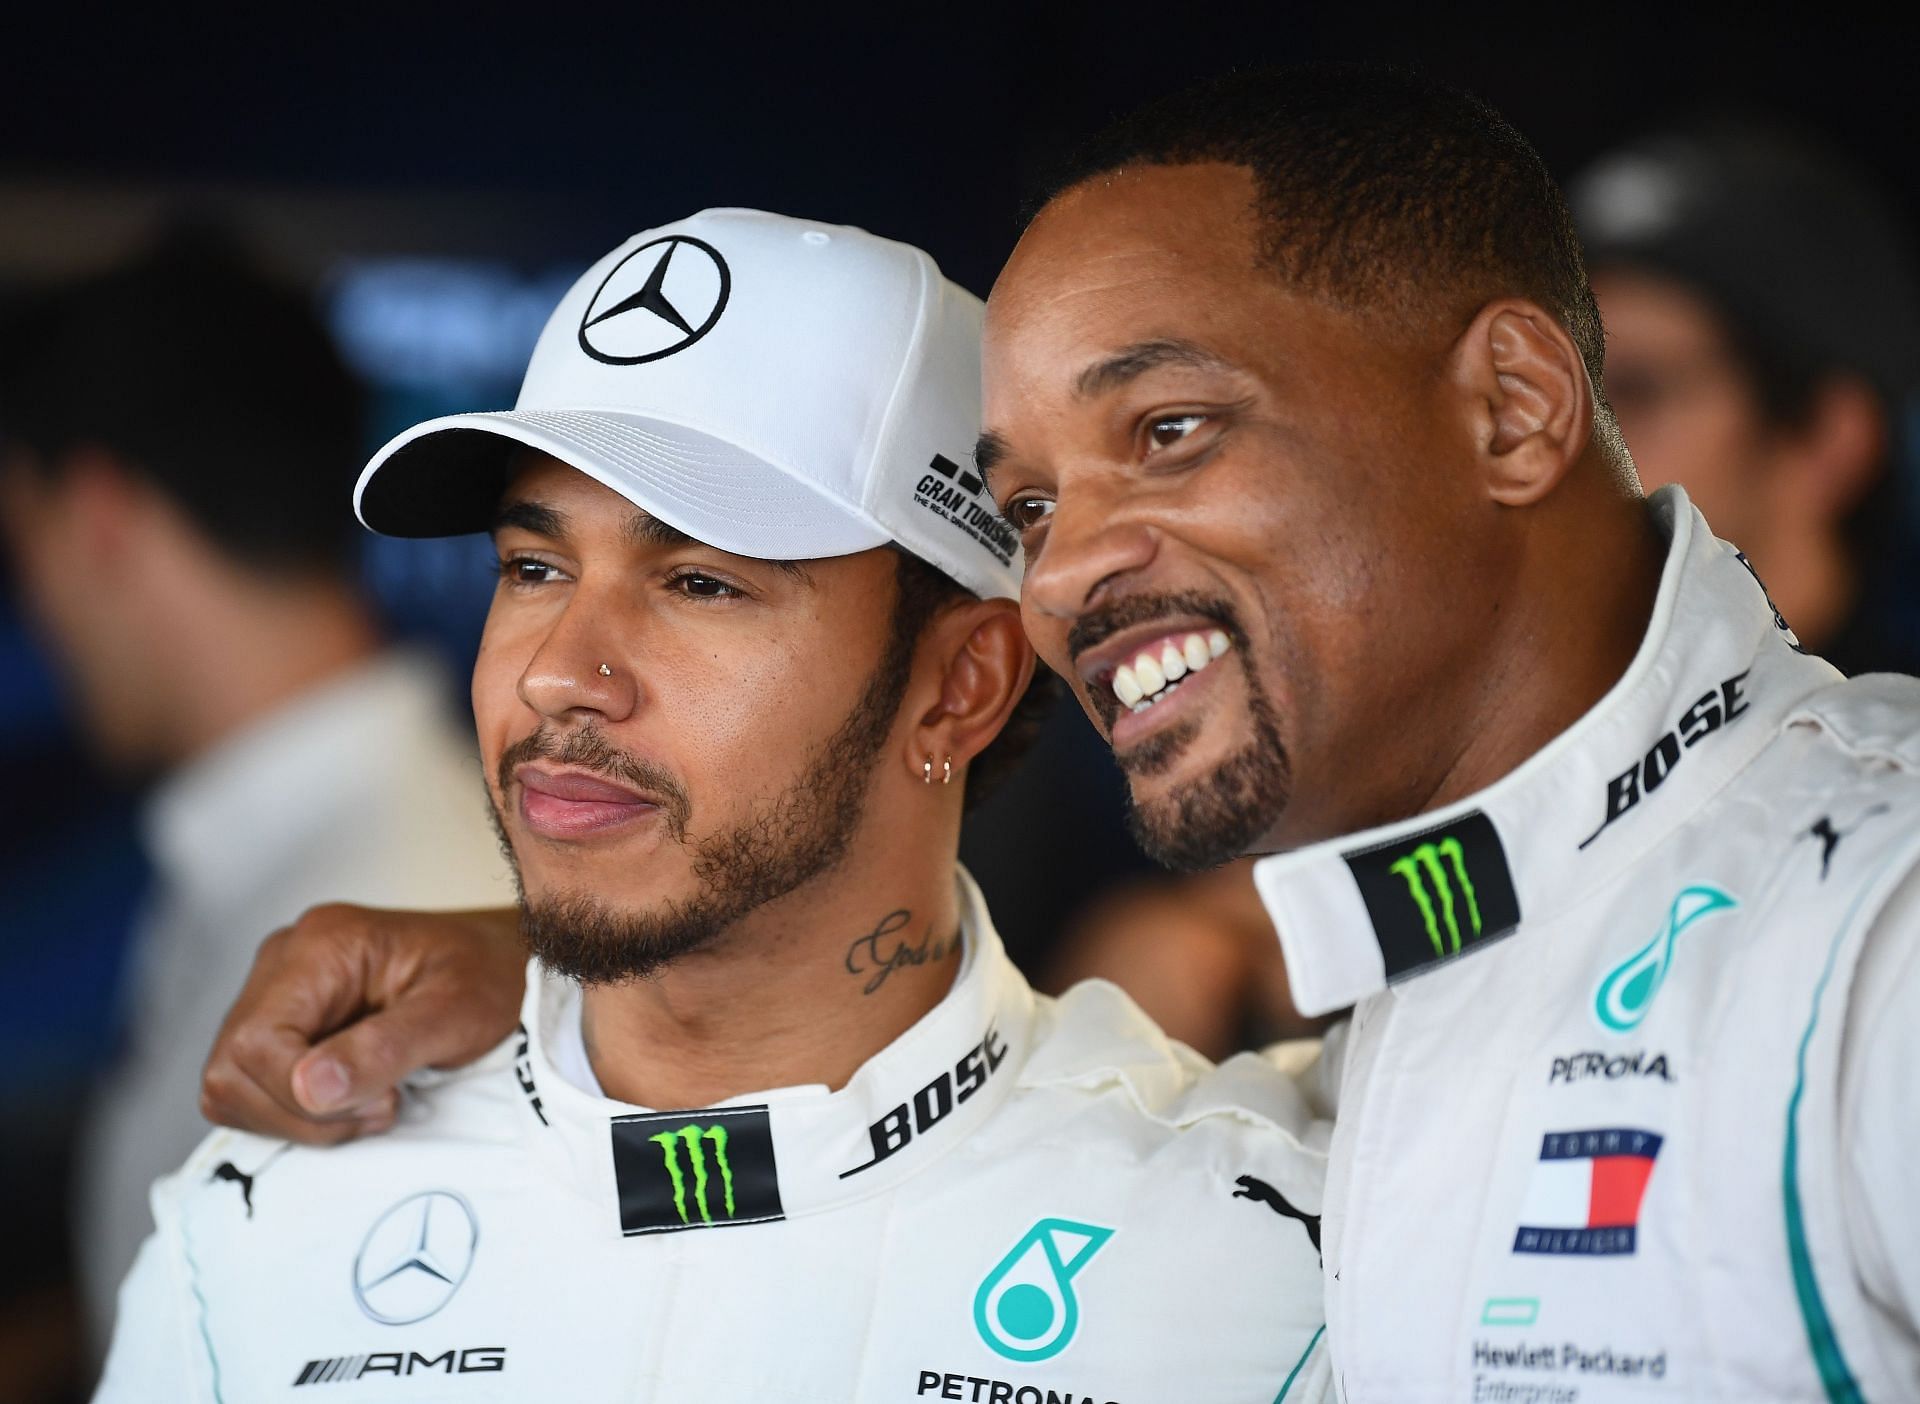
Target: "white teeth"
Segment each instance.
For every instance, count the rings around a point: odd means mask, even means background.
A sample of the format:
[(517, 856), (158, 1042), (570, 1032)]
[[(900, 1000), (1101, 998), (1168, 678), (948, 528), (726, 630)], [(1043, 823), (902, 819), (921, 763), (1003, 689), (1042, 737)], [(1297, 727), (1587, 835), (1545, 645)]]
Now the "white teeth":
[(1231, 641), (1224, 631), (1214, 630), (1207, 634), (1189, 633), (1182, 641), (1165, 641), (1157, 658), (1152, 653), (1142, 652), (1131, 663), (1117, 666), (1111, 682), (1112, 690), (1123, 706), (1135, 713), (1144, 711), (1177, 688), (1180, 680), (1190, 673), (1198, 672), (1229, 650)]

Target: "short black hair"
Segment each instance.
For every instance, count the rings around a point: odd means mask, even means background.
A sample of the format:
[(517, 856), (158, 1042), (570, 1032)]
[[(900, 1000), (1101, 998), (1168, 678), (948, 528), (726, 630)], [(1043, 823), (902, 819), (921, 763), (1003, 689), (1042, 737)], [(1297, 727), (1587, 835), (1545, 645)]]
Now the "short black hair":
[(225, 553), (252, 568), (275, 573), (346, 571), (358, 536), (349, 504), (363, 449), (363, 392), (340, 359), (306, 293), (267, 274), (222, 231), (199, 225), (178, 227), (123, 267), (31, 297), (0, 332), (0, 437), (50, 476), (79, 448), (103, 448), (159, 488)]
[[(1028, 687), (1000, 734), (973, 760), (965, 782), (964, 806), (970, 811), (991, 794), (1015, 768), (1033, 744), (1057, 697), (1052, 673), (1037, 667)], [(896, 547), (896, 592), (889, 653), (911, 658), (911, 649), (935, 617), (952, 603), (977, 597), (971, 591), (905, 548)]]
[(1565, 199), (1538, 153), (1514, 127), (1475, 96), (1409, 71), (1372, 65), (1313, 64), (1233, 73), (1169, 95), (1116, 122), (1083, 146), (1041, 191), (1028, 216), (1072, 187), (1130, 166), (1222, 162), (1248, 168), (1257, 183), (1263, 254), (1286, 282), (1345, 307), (1402, 317), (1463, 317), (1497, 296), (1529, 297), (1557, 316), (1570, 331), (1599, 394), (1603, 356), (1602, 329)]

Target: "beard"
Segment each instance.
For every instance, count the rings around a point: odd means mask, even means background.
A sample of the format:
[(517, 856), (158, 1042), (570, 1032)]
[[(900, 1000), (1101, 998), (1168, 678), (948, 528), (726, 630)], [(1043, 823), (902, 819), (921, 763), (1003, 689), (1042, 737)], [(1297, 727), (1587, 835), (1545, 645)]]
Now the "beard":
[(1217, 867), (1245, 854), (1278, 823), (1291, 797), (1291, 768), (1271, 702), (1254, 681), (1250, 669), (1243, 669), (1249, 681), (1250, 740), (1204, 775), (1179, 785), (1157, 800), (1142, 804), (1133, 793), (1133, 778), (1166, 769), (1198, 732), (1198, 723), (1188, 722), (1131, 753), (1121, 767), (1128, 777), (1126, 824), (1140, 848), (1156, 861), (1177, 871), (1196, 872)]
[[(1278, 711), (1260, 680), (1246, 635), (1229, 603), (1186, 592), (1128, 597), (1105, 609), (1081, 616), (1069, 630), (1068, 649), (1073, 657), (1122, 630), (1155, 619), (1188, 615), (1211, 619), (1229, 635), (1247, 687), (1249, 738), (1208, 773), (1174, 787), (1160, 798), (1143, 804), (1136, 796), (1134, 782), (1169, 771), (1200, 733), (1201, 721), (1192, 719), (1157, 735), (1114, 760), (1128, 780), (1126, 824), (1135, 841), (1153, 860), (1178, 871), (1195, 872), (1217, 867), (1243, 855), (1278, 823), (1291, 798), (1291, 765), (1280, 731)], [(1109, 689), (1100, 689), (1092, 698), (1109, 731), (1121, 705)]]
[(816, 750), (799, 779), (735, 827), (689, 843), (686, 834), (693, 807), (683, 787), (665, 769), (618, 751), (592, 727), (558, 738), (544, 728), (506, 750), (499, 765), (497, 794), (506, 795), (514, 768), (533, 758), (588, 768), (659, 798), (671, 840), (689, 848), (695, 893), (638, 911), (616, 907), (588, 892), (559, 892), (528, 900), (496, 800), (490, 795), (492, 817), (520, 891), (522, 933), (530, 951), (550, 970), (585, 985), (620, 984), (648, 978), (688, 955), (710, 948), (740, 919), (834, 869), (845, 857), (862, 817), (867, 790), (906, 688), (914, 641), (894, 638), (850, 715)]

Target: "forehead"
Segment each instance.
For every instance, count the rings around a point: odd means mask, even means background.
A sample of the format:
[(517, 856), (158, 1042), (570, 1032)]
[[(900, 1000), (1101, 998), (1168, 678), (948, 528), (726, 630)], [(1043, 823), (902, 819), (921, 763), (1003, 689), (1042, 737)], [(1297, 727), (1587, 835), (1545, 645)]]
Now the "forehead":
[(1029, 227), (997, 281), (989, 300), (985, 333), (989, 367), (1044, 337), (1053, 343), (1095, 337), (1187, 336), (1221, 319), (1249, 296), (1280, 289), (1279, 279), (1261, 275), (1254, 176), (1245, 168), (1221, 163), (1127, 169), (1083, 183), (1052, 201)]

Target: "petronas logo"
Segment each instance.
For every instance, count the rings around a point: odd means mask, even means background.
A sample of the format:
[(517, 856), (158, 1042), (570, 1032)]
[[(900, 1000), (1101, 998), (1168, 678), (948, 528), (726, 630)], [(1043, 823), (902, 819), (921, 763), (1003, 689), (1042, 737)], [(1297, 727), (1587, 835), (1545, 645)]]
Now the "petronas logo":
[(1463, 847), (1457, 838), (1448, 835), (1435, 842), (1426, 842), (1390, 865), (1389, 871), (1405, 880), (1410, 895), (1423, 919), (1426, 932), (1436, 958), (1460, 951), (1462, 943), (1460, 920), (1463, 914), (1472, 925), (1468, 940), (1480, 937), (1482, 922)]
[(1072, 1281), (1105, 1245), (1115, 1230), (1056, 1217), (1039, 1220), (1006, 1254), (979, 1285), (974, 1302), (974, 1322), (983, 1341), (1002, 1358), (1022, 1362), (1049, 1360), (1069, 1346), (1077, 1331), (1081, 1309)]
[(727, 1153), (729, 1135), (726, 1127), (690, 1124), (646, 1138), (661, 1149), (666, 1170), (672, 1183), (674, 1205), (682, 1224), (693, 1224), (688, 1201), (688, 1176), (692, 1181), (692, 1209), (706, 1225), (715, 1222), (709, 1197), (716, 1173), (727, 1220), (735, 1216), (734, 1178)]
[(1624, 1034), (1638, 1027), (1646, 1015), (1669, 970), (1679, 934), (1707, 916), (1739, 905), (1733, 898), (1714, 886), (1697, 885), (1684, 888), (1673, 900), (1664, 926), (1651, 940), (1606, 973), (1595, 992), (1594, 1010), (1599, 1023), (1611, 1033)]

